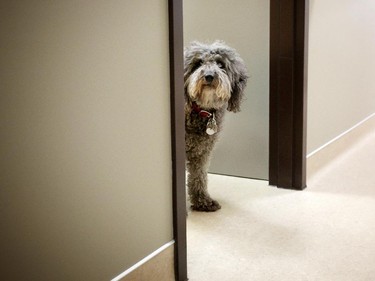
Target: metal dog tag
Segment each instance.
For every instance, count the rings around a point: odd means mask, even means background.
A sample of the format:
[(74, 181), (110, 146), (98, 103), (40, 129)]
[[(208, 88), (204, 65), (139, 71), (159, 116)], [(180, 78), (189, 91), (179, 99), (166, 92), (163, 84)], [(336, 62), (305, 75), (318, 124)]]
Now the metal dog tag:
[(216, 120), (214, 114), (213, 114), (212, 118), (209, 119), (207, 123), (206, 129), (206, 133), (209, 135), (213, 135), (213, 134), (217, 133), (218, 128), (217, 125)]

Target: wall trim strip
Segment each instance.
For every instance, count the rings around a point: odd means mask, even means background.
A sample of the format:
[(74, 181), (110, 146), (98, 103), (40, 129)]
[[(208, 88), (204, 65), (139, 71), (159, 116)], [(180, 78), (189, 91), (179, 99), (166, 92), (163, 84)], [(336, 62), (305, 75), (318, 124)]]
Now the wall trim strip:
[(175, 242), (176, 241), (172, 240), (159, 248), (144, 258), (128, 269), (124, 271), (124, 272), (112, 279), (110, 280), (113, 281), (119, 281), (129, 274), (135, 270), (140, 267), (147, 262), (169, 247), (173, 245)]

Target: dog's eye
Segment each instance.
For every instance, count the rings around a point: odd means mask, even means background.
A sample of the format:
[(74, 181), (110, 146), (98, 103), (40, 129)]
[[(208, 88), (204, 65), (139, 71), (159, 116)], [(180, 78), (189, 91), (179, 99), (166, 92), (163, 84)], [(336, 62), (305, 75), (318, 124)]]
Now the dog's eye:
[(202, 60), (198, 60), (193, 64), (192, 71), (194, 71), (199, 68), (202, 64), (203, 63)]
[(224, 69), (225, 69), (225, 64), (221, 61), (217, 61), (217, 64), (219, 68)]

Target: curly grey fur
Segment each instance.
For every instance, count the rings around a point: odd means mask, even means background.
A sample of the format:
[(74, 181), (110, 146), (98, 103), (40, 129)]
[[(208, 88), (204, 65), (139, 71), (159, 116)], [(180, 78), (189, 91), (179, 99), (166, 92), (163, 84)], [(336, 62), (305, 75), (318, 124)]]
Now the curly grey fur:
[[(240, 111), (240, 106), (244, 93), (248, 77), (245, 65), (239, 55), (234, 49), (229, 47), (222, 41), (217, 41), (210, 45), (194, 42), (184, 50), (185, 112), (186, 150), (188, 178), (187, 183), (190, 200), (193, 210), (204, 211), (215, 211), (221, 208), (220, 204), (211, 198), (207, 189), (207, 173), (209, 165), (211, 153), (222, 129), (223, 118), (226, 110), (234, 112)], [(218, 126), (217, 133), (209, 136), (206, 132), (208, 119), (201, 116), (193, 108), (195, 103), (199, 108), (214, 114)]]

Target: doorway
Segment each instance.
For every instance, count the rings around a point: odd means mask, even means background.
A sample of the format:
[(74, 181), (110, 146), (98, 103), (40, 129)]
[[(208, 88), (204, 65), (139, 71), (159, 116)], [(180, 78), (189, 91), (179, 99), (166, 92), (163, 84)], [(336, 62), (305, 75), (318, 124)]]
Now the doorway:
[[(306, 50), (308, 1), (286, 0), (270, 0), (270, 37), (269, 89), (269, 184), (277, 187), (300, 190), (306, 187), (305, 173), (306, 153), (306, 62), (307, 54)], [(187, 279), (186, 224), (185, 168), (184, 138), (183, 85), (183, 0), (169, 0), (170, 56), (171, 108), (173, 183), (174, 228), (175, 248), (175, 266), (176, 280), (182, 281)]]

